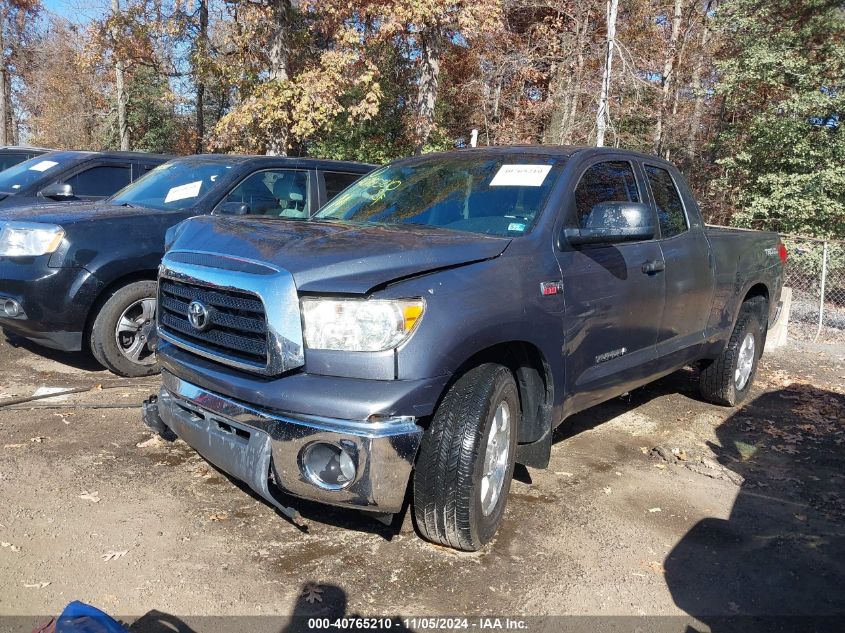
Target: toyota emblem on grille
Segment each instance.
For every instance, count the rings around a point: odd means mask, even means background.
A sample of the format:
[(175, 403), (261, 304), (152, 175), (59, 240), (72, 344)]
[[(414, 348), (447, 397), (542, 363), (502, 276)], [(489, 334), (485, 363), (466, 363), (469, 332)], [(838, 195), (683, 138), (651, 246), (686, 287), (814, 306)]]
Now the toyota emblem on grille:
[(211, 320), (210, 317), (209, 310), (201, 301), (193, 300), (188, 307), (188, 319), (191, 325), (196, 329), (200, 331), (205, 331), (210, 325)]

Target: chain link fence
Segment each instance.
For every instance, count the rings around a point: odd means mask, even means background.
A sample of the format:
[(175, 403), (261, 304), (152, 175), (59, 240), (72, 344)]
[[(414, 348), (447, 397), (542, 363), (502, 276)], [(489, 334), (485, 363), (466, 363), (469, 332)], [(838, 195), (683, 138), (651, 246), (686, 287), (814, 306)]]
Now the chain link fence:
[(805, 340), (834, 343), (845, 343), (845, 241), (827, 240), (788, 235), (781, 235), (788, 252), (785, 286), (792, 288), (792, 302), (788, 332), (789, 337)]

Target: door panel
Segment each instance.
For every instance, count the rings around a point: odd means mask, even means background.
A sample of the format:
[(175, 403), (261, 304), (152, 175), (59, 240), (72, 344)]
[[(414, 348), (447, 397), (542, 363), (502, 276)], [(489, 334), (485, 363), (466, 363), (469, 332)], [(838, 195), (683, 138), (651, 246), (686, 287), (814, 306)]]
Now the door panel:
[[(645, 382), (651, 374), (656, 356), (655, 348), (662, 314), (665, 289), (663, 272), (644, 269), (644, 265), (662, 260), (660, 248), (654, 239), (641, 242), (588, 246), (557, 252), (563, 278), (565, 302), (565, 357), (568, 401), (565, 408), (567, 414), (613, 397)], [(578, 227), (594, 204), (605, 202), (643, 202), (642, 187), (630, 162), (621, 159), (600, 161), (588, 166), (582, 175), (573, 194), (566, 226)]]
[(711, 306), (713, 289), (713, 273), (709, 242), (700, 225), (692, 226), (677, 185), (676, 177), (665, 167), (646, 164), (644, 170), (653, 202), (658, 216), (661, 230), (660, 248), (665, 265), (666, 297), (657, 344), (657, 351), (661, 367), (666, 368), (683, 364), (695, 358), (703, 341)]
[(655, 346), (661, 317), (664, 291), (664, 277), (661, 273), (651, 274), (642, 271), (644, 263), (661, 259), (659, 245), (651, 241), (639, 243), (587, 248), (561, 254), (560, 261), (563, 272), (565, 301), (567, 390), (573, 410), (579, 410), (627, 391), (649, 374), (656, 356)]

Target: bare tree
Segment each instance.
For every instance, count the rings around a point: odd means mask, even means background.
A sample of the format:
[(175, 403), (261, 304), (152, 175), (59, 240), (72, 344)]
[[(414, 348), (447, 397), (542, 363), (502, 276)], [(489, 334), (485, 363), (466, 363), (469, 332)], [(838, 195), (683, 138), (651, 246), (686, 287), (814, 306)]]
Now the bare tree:
[[(125, 73), (125, 64), (115, 49), (116, 47), (112, 49), (115, 56), (115, 85), (117, 100), (118, 134), (119, 137), (120, 149), (124, 151), (129, 150), (129, 132), (126, 112)], [(112, 16), (116, 23), (112, 30), (112, 39), (116, 43), (120, 35), (117, 24), (120, 16), (120, 0), (112, 0)]]
[[(290, 37), (292, 4), (290, 0), (272, 0), (273, 34), (270, 42), (269, 57), (270, 64), (269, 71), (269, 80), (282, 82), (288, 80), (290, 75)], [(288, 146), (288, 129), (283, 129), (268, 143), (267, 154), (272, 155), (286, 155)]]
[(671, 29), (670, 38), (664, 57), (664, 65), (661, 80), (661, 104), (658, 112), (654, 135), (653, 146), (654, 153), (659, 155), (663, 153), (665, 142), (665, 136), (666, 120), (669, 113), (669, 106), (671, 91), (675, 82), (675, 70), (684, 0), (674, 0), (674, 10)]
[(612, 62), (615, 42), (618, 0), (607, 0), (606, 16), (607, 20), (607, 38), (604, 68), (596, 120), (596, 147), (604, 146), (606, 130), (609, 120), (609, 97), (611, 82)]
[(198, 31), (194, 64), (196, 75), (196, 99), (195, 103), (196, 131), (195, 153), (199, 154), (203, 152), (205, 131), (204, 106), (205, 84), (203, 71), (201, 66), (208, 54), (208, 21), (209, 17), (208, 6), (208, 0), (198, 0)]

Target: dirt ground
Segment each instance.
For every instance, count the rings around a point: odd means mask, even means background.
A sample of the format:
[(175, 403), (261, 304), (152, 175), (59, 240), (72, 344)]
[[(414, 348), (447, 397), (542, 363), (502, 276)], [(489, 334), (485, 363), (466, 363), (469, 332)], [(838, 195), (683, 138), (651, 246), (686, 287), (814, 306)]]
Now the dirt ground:
[[(0, 615), (57, 614), (70, 600), (79, 599), (125, 618), (169, 623), (163, 630), (204, 630), (200, 615), (360, 614), (365, 616), (566, 614), (571, 615), (688, 615), (710, 627), (720, 616), (845, 614), (845, 347), (792, 343), (764, 358), (751, 399), (736, 411), (707, 404), (698, 399), (694, 371), (683, 371), (567, 421), (559, 431), (547, 471), (520, 469), (511, 492), (503, 525), (495, 541), (483, 552), (464, 555), (421, 541), (406, 520), (403, 528), (387, 527), (354, 513), (301, 504), (308, 529), (298, 528), (204, 462), (185, 443), (153, 440), (140, 421), (139, 402), (156, 389), (156, 379), (122, 380), (98, 369), (82, 356), (51, 353), (0, 334), (0, 400), (31, 395), (39, 388), (101, 385), (103, 389), (0, 409)], [(307, 600), (309, 586), (316, 587), (317, 599)]]

